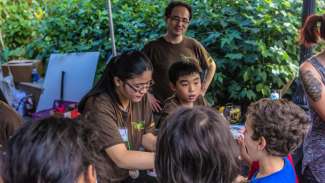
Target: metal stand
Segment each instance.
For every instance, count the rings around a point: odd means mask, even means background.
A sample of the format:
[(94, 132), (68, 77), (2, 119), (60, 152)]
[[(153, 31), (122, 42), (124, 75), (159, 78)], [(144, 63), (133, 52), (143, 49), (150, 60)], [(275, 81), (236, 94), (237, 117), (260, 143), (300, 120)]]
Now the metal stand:
[(110, 35), (112, 43), (112, 52), (113, 56), (116, 56), (117, 55), (115, 43), (114, 28), (113, 20), (112, 15), (112, 11), (111, 0), (106, 1), (108, 2), (108, 9), (109, 21)]

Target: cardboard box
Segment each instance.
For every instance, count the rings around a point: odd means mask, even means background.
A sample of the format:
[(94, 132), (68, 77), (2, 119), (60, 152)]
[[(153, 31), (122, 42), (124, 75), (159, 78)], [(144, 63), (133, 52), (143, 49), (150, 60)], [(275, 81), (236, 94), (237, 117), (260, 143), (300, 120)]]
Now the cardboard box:
[(21, 90), (25, 92), (29, 95), (32, 95), (33, 97), (33, 99), (36, 107), (38, 104), (38, 103), (41, 93), (42, 95), (43, 89), (43, 88), (41, 84), (32, 83), (26, 82), (21, 82), (16, 84), (17, 89)]
[(33, 68), (37, 68), (39, 74), (42, 75), (43, 73), (43, 65), (41, 61), (39, 60), (13, 60), (1, 65), (2, 69), (2, 72), (4, 77), (8, 75), (9, 73), (9, 67), (14, 79), (15, 84), (16, 83), (21, 82), (31, 82), (32, 80), (32, 72)]

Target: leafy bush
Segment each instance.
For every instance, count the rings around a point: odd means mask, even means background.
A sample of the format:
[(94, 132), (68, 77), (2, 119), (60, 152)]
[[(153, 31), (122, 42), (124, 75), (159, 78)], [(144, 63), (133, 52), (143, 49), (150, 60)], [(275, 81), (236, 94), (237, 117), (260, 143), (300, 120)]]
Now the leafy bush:
[[(233, 102), (240, 103), (246, 103), (270, 95), (271, 90), (280, 88), (297, 74), (298, 56), (297, 34), (300, 21), (302, 1), (242, 0), (227, 1), (203, 0), (187, 0), (192, 4), (194, 11), (194, 18), (189, 28), (188, 35), (197, 39), (206, 47), (217, 63), (217, 72), (207, 95), (210, 101), (217, 101), (221, 103)], [(3, 34), (6, 47), (1, 54), (2, 58), (6, 60), (14, 58), (39, 58), (47, 61), (51, 53), (62, 52), (91, 51), (101, 51), (101, 61), (99, 65), (97, 77), (99, 77), (104, 66), (105, 61), (111, 50), (111, 43), (109, 32), (106, 0), (63, 0), (59, 1), (49, 0), (42, 0), (17, 1), (1, 0), (0, 5), (1, 25), (0, 30)], [(141, 49), (146, 42), (157, 38), (165, 32), (165, 26), (163, 16), (164, 8), (169, 1), (151, 0), (112, 0), (115, 31), (116, 45), (119, 52), (130, 49)]]
[(36, 30), (38, 27), (37, 22), (35, 21), (31, 3), (28, 1), (17, 1), (17, 2), (10, 0), (1, 0), (0, 3), (0, 35), (3, 39), (4, 45), (1, 45), (2, 51), (1, 55), (2, 59), (6, 60), (13, 57), (17, 58), (18, 57), (26, 57), (26, 46), (35, 39), (37, 35)]
[(247, 103), (270, 95), (271, 89), (279, 89), (291, 79), (294, 77), (297, 71), (298, 59), (297, 33), (300, 22), (300, 17), (301, 3), (291, 3), (288, 1), (258, 1), (238, 0), (229, 5), (222, 6), (211, 1), (207, 3), (201, 3), (197, 5), (201, 10), (193, 22), (190, 29), (193, 36), (199, 38), (216, 60), (218, 67), (218, 71), (214, 79), (213, 85), (210, 90), (210, 97), (216, 97), (221, 103), (225, 103), (229, 101), (235, 101), (241, 103)]

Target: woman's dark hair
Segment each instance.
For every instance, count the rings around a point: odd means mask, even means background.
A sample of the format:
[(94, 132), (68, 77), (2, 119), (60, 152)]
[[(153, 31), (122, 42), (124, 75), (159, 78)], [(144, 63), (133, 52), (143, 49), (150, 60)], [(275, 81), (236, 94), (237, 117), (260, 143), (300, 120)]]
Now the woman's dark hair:
[(4, 103), (8, 103), (1, 89), (0, 90), (0, 101), (3, 101)]
[(155, 165), (158, 181), (161, 183), (216, 183), (231, 183), (239, 174), (238, 158), (239, 156), (238, 148), (231, 134), (228, 123), (222, 115), (206, 107), (194, 107), (193, 109), (189, 108), (181, 108), (168, 117), (162, 127), (158, 137), (156, 149)]
[(92, 132), (88, 129), (82, 127), (80, 122), (68, 119), (49, 118), (41, 121), (27, 123), (21, 128), (17, 132), (9, 141), (6, 158), (5, 159), (5, 182), (12, 183), (74, 183), (87, 169), (92, 163), (90, 159), (92, 154), (87, 147), (88, 135)]
[(189, 20), (193, 19), (192, 18), (192, 7), (188, 4), (184, 2), (180, 1), (173, 1), (169, 3), (165, 10), (165, 18), (169, 18), (172, 12), (175, 7), (180, 7), (178, 6), (184, 7), (188, 10), (189, 14)]
[(311, 15), (308, 17), (307, 18), (300, 32), (300, 43), (308, 47), (309, 46), (310, 46), (313, 44), (318, 43), (319, 39), (320, 38), (324, 40), (325, 40), (325, 14), (321, 15)]
[(114, 80), (113, 82), (114, 77), (117, 77), (123, 81), (134, 78), (136, 76), (140, 75), (147, 70), (152, 71), (153, 69), (151, 62), (147, 56), (143, 53), (139, 51), (129, 51), (123, 53), (120, 55), (112, 58), (112, 59), (107, 65), (103, 74), (95, 86), (84, 96), (80, 102), (79, 107), (79, 112), (83, 112), (87, 99), (91, 97), (95, 97), (102, 93), (106, 93), (111, 96), (114, 103), (119, 103), (118, 97), (115, 90)]
[(22, 118), (15, 112), (13, 108), (12, 108), (4, 102), (0, 100), (0, 181), (1, 183), (4, 172), (4, 166), (3, 168), (4, 161), (3, 161), (7, 147), (7, 144), (9, 140), (10, 136), (12, 136), (18, 128), (22, 126), (22, 122), (23, 122)]
[(287, 155), (297, 149), (302, 142), (308, 130), (309, 126), (309, 121), (308, 116), (303, 109), (298, 106), (292, 102), (285, 99), (273, 100), (265, 98), (260, 100), (249, 105), (247, 112), (247, 117), (251, 122), (253, 132), (252, 139), (257, 141), (260, 137), (264, 137), (266, 141), (266, 145), (265, 149), (270, 155), (283, 157)]
[[(188, 58), (185, 60), (181, 60), (172, 64), (169, 68), (168, 72), (169, 80), (169, 81), (175, 85), (177, 81), (180, 77), (188, 75), (195, 74), (195, 73), (201, 76), (201, 71), (200, 67), (196, 64), (194, 63), (197, 63), (196, 59), (192, 58)], [(202, 77), (201, 80), (203, 79)]]
[(22, 118), (17, 114), (15, 110), (5, 103), (1, 101), (0, 102), (0, 147), (0, 152), (5, 150), (7, 146), (7, 143), (9, 139), (9, 137), (13, 135), (18, 128), (22, 126), (22, 122), (23, 122)]

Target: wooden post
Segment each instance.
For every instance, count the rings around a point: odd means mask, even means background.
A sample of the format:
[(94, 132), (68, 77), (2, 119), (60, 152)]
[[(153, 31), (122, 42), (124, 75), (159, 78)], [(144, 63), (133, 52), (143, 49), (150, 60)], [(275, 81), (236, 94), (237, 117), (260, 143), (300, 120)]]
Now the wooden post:
[[(295, 90), (292, 97), (293, 102), (294, 102), (307, 111), (309, 110), (306, 96), (305, 96), (302, 84), (299, 77), (298, 77), (294, 83), (294, 90)], [(315, 12), (315, 0), (304, 0), (303, 3), (302, 21), (301, 22), (303, 27), (303, 25), (307, 17)], [(304, 61), (312, 56), (312, 48), (307, 48), (303, 45), (301, 45), (300, 48), (300, 57), (299, 64), (303, 63)]]
[[(302, 27), (305, 21), (308, 16), (315, 13), (315, 8), (316, 4), (315, 0), (304, 0), (303, 3), (302, 21)], [(306, 60), (307, 59), (311, 57), (313, 53), (311, 52), (313, 51), (312, 48), (306, 48), (305, 46), (301, 45), (300, 50), (300, 64)]]

